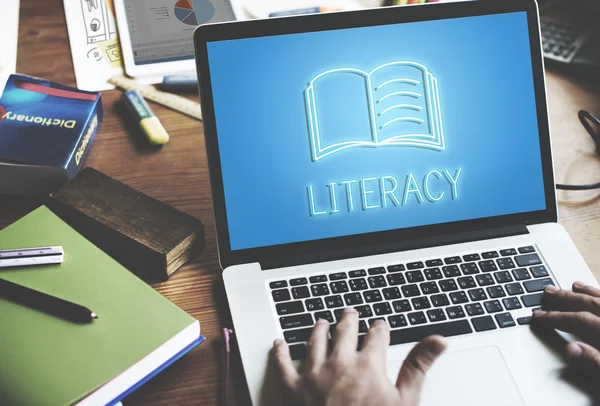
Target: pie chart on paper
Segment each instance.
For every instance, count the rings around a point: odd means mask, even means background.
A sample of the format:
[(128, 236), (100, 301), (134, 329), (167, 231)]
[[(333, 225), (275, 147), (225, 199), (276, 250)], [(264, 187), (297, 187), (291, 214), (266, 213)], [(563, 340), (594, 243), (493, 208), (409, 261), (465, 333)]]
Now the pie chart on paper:
[(175, 5), (174, 10), (175, 16), (183, 23), (189, 25), (196, 26), (210, 21), (215, 13), (215, 9), (212, 3), (208, 0), (178, 0)]

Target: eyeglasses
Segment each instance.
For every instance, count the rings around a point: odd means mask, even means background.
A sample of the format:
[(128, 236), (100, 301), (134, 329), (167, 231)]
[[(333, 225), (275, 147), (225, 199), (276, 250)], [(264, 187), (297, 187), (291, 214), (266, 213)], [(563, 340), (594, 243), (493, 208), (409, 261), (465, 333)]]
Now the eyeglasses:
[[(600, 120), (589, 112), (581, 109), (578, 113), (579, 120), (588, 133), (592, 138), (596, 147), (596, 152), (600, 157)], [(556, 188), (561, 190), (578, 191), (600, 189), (600, 181), (599, 183), (576, 185), (557, 184)]]

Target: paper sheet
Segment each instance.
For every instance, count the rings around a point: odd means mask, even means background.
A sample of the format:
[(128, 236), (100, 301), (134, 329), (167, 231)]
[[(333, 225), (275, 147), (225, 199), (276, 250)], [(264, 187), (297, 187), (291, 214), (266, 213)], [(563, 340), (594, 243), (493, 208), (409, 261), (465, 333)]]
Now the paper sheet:
[(90, 91), (98, 91), (112, 89), (115, 87), (105, 82), (112, 76), (123, 73), (121, 53), (114, 14), (113, 0), (64, 0), (64, 6), (77, 85), (79, 89)]
[(313, 7), (324, 6), (338, 8), (345, 10), (354, 10), (369, 7), (374, 7), (380, 5), (381, 0), (287, 0), (283, 2), (280, 0), (237, 0), (236, 2), (241, 4), (248, 18), (267, 18), (270, 13), (280, 11), (306, 8)]
[(9, 75), (16, 72), (18, 33), (19, 11), (20, 0), (3, 0), (2, 11), (0, 14), (0, 95), (1, 95)]

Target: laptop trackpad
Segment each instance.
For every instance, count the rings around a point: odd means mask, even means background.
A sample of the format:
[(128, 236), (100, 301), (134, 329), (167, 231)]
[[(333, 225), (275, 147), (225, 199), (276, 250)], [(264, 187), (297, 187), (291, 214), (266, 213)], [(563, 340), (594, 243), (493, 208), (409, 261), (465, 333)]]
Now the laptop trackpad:
[[(508, 406), (525, 405), (522, 398), (499, 348), (494, 346), (490, 346), (471, 350), (446, 353), (439, 358), (427, 375), (422, 397), (421, 406), (457, 405), (466, 406)], [(390, 367), (390, 371), (396, 371), (390, 375), (395, 382), (401, 363), (393, 363)]]

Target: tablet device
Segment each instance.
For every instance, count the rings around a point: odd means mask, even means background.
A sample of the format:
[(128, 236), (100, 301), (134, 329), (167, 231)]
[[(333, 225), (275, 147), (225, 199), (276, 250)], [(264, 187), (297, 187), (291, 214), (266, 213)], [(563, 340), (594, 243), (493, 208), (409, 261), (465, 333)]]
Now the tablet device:
[(193, 36), (195, 28), (202, 24), (235, 20), (237, 15), (243, 15), (237, 4), (230, 0), (114, 0), (115, 10), (126, 74), (149, 83), (158, 83), (165, 76), (179, 74), (195, 75)]

